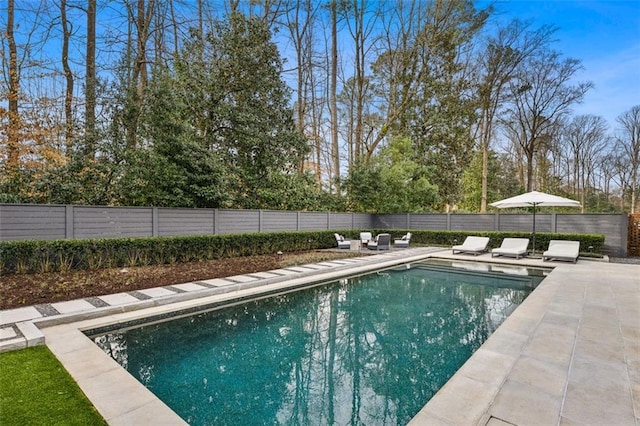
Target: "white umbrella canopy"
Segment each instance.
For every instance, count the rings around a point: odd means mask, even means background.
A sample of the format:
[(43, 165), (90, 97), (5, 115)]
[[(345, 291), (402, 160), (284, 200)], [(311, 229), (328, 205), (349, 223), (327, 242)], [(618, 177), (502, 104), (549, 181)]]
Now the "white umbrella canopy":
[(553, 207), (579, 207), (582, 205), (577, 201), (541, 192), (535, 191), (526, 193), (492, 203), (489, 205), (499, 208), (506, 208), (546, 206)]
[(537, 206), (546, 207), (580, 207), (581, 205), (578, 201), (537, 191), (532, 191), (530, 192), (491, 203), (490, 205), (497, 208), (508, 208), (529, 207), (533, 207), (533, 216), (532, 247), (533, 254), (535, 254), (535, 220), (536, 208)]

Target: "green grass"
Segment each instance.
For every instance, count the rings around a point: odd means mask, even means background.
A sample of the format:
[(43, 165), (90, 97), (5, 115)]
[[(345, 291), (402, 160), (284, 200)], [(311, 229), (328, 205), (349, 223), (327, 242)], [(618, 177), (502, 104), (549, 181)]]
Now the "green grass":
[(0, 354), (0, 424), (4, 426), (13, 425), (105, 425), (107, 424), (85, 396), (72, 378), (45, 345)]

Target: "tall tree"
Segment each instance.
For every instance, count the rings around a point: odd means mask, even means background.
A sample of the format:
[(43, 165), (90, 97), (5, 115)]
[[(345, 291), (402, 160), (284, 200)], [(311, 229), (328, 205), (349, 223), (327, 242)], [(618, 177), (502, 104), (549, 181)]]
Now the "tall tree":
[(71, 34), (70, 24), (67, 19), (67, 4), (66, 0), (61, 0), (59, 5), (60, 11), (60, 19), (62, 30), (62, 56), (61, 58), (65, 80), (64, 114), (65, 116), (65, 140), (67, 155), (70, 155), (72, 148), (72, 142), (74, 135), (74, 127), (72, 107), (74, 82), (74, 77), (69, 64), (69, 46)]
[(336, 187), (334, 192), (340, 193), (339, 183), (340, 175), (340, 154), (338, 132), (337, 90), (338, 56), (337, 7), (337, 0), (332, 0), (330, 4), (331, 22), (331, 43), (330, 66), (329, 104), (331, 128), (331, 154), (333, 162), (333, 177)]
[(562, 59), (560, 52), (545, 50), (529, 58), (521, 64), (516, 77), (509, 82), (509, 102), (506, 116), (502, 122), (523, 150), (526, 161), (526, 191), (534, 190), (534, 161), (536, 153), (544, 144), (548, 144), (555, 135), (561, 120), (569, 114), (573, 105), (580, 102), (587, 91), (594, 85), (590, 82), (582, 82), (574, 85), (570, 83), (576, 72), (582, 68), (579, 60), (570, 58)]
[(640, 169), (640, 105), (637, 105), (626, 111), (615, 119), (620, 126), (620, 131), (617, 137), (618, 143), (624, 153), (629, 166), (631, 201), (630, 208), (630, 213), (636, 213), (638, 208), (637, 204), (638, 190), (640, 183), (638, 182)]
[(596, 165), (596, 159), (599, 154), (604, 148), (606, 144), (606, 131), (607, 127), (606, 122), (602, 117), (590, 115), (580, 115), (573, 118), (571, 122), (562, 130), (562, 140), (567, 148), (572, 169), (571, 181), (574, 195), (579, 195), (583, 213), (587, 207), (587, 202), (591, 178), (594, 176)]
[(93, 158), (95, 154), (96, 134), (96, 108), (97, 92), (96, 57), (96, 0), (88, 0), (86, 14), (87, 30), (85, 56), (85, 138), (84, 155), (88, 158)]
[(7, 9), (7, 21), (6, 36), (9, 50), (8, 73), (8, 117), (7, 140), (7, 158), (6, 167), (8, 174), (12, 174), (18, 171), (20, 159), (20, 126), (19, 104), (20, 76), (18, 64), (16, 40), (14, 34), (15, 4), (14, 0), (8, 0)]
[(486, 48), (480, 52), (478, 59), (480, 70), (478, 90), (479, 109), (478, 136), (482, 154), (481, 196), (480, 213), (486, 212), (488, 187), (488, 168), (490, 144), (494, 134), (494, 128), (498, 112), (506, 98), (506, 87), (508, 83), (515, 75), (519, 65), (528, 57), (548, 44), (555, 29), (549, 26), (544, 26), (534, 31), (529, 30), (531, 25), (515, 19), (505, 27), (498, 29), (496, 35), (488, 37)]

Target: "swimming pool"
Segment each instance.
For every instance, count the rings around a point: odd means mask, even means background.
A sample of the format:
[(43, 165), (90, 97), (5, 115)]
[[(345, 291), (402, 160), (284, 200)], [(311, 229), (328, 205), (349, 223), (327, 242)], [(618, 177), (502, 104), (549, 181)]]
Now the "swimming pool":
[(473, 262), (434, 262), (414, 264), (310, 288), (172, 320), (108, 333), (95, 337), (95, 342), (190, 424), (316, 424), (339, 423), (368, 424), (403, 424), (412, 418), (433, 395), (533, 289), (543, 276), (521, 268), (490, 266)]

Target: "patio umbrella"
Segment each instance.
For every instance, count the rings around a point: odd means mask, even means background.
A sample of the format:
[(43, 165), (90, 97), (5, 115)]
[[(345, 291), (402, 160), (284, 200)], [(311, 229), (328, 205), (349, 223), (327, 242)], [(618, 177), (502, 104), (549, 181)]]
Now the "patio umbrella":
[(538, 206), (545, 207), (580, 207), (581, 205), (578, 201), (537, 191), (532, 191), (523, 194), (495, 202), (490, 204), (491, 206), (499, 208), (533, 207), (533, 229), (532, 234), (533, 246), (533, 254), (535, 254), (535, 221), (536, 209)]

